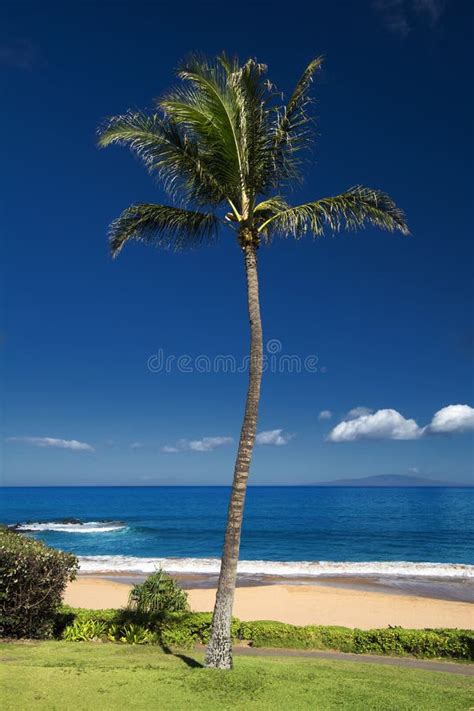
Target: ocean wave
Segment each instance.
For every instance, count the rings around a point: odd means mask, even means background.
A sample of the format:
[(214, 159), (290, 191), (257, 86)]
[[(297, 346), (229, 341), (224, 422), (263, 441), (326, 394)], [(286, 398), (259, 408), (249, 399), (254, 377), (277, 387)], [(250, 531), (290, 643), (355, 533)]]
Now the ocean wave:
[(100, 522), (92, 521), (83, 523), (39, 522), (19, 524), (13, 527), (15, 530), (23, 532), (37, 532), (50, 531), (64, 533), (93, 534), (113, 532), (125, 529), (127, 526), (120, 522)]
[[(238, 563), (238, 573), (246, 575), (297, 577), (345, 576), (370, 576), (393, 577), (474, 579), (474, 565), (441, 563), (393, 561), (369, 562), (298, 561), (287, 562), (283, 561), (266, 561), (262, 560), (248, 561), (243, 560)], [(91, 573), (152, 573), (158, 566), (171, 573), (218, 574), (220, 567), (220, 560), (216, 558), (151, 558), (116, 555), (114, 556), (87, 556), (79, 557), (81, 571)]]

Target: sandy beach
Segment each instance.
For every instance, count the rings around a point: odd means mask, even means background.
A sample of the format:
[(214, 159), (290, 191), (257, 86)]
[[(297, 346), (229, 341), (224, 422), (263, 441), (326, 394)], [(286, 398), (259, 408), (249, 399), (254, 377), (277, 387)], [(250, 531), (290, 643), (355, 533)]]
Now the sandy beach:
[[(409, 628), (447, 627), (472, 629), (474, 625), (474, 606), (469, 603), (413, 596), (316, 585), (299, 585), (278, 584), (237, 588), (234, 613), (241, 620), (276, 620), (298, 625), (314, 624), (337, 625), (366, 629), (398, 625)], [(88, 576), (80, 576), (68, 586), (64, 600), (69, 605), (96, 609), (126, 606), (130, 584)], [(188, 590), (189, 602), (193, 611), (212, 611), (216, 590), (200, 588)]]

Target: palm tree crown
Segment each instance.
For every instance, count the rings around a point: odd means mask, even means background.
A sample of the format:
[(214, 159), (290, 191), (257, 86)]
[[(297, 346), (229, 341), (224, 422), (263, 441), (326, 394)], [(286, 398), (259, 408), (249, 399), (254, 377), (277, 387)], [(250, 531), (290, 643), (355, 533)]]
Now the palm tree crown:
[(267, 67), (250, 58), (242, 66), (238, 60), (222, 55), (211, 61), (193, 55), (182, 63), (177, 72), (181, 84), (156, 101), (156, 111), (152, 113), (133, 111), (109, 119), (99, 130), (99, 145), (103, 147), (113, 144), (126, 145), (143, 161), (150, 172), (156, 175), (176, 205), (135, 204), (126, 209), (110, 226), (110, 248), (115, 257), (128, 239), (142, 240), (159, 246), (181, 248), (217, 238), (219, 225), (225, 220), (238, 234), (240, 240), (251, 240), (257, 247), (261, 240), (268, 241), (275, 235), (300, 237), (309, 231), (315, 236), (323, 234), (325, 227), (335, 232), (342, 228), (355, 229), (367, 223), (391, 231), (408, 232), (404, 215), (389, 196), (377, 190), (356, 186), (341, 194), (291, 207), (280, 193), (292, 184), (301, 180), (304, 154), (313, 137), (310, 88), (315, 73), (321, 65), (321, 57), (314, 60), (307, 66), (286, 105), (266, 77)]

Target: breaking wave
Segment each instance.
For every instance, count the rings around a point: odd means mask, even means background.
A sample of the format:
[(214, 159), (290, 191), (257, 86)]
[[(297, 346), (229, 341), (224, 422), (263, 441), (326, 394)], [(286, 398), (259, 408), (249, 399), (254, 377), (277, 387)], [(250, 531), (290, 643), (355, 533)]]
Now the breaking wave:
[[(439, 563), (394, 561), (370, 562), (297, 561), (288, 562), (282, 561), (267, 561), (263, 560), (247, 561), (239, 561), (238, 570), (239, 574), (295, 577), (348, 576), (380, 576), (422, 578), (441, 578), (470, 579), (474, 578), (474, 565)], [(89, 573), (152, 573), (158, 566), (171, 573), (179, 573), (218, 574), (220, 566), (220, 560), (216, 558), (156, 558), (114, 555), (110, 556), (85, 556), (79, 557), (81, 571)]]
[(25, 532), (33, 532), (50, 531), (64, 533), (92, 534), (113, 532), (125, 529), (127, 526), (120, 522), (98, 522), (93, 521), (83, 523), (79, 522), (73, 523), (49, 522), (39, 522), (19, 524), (13, 527), (15, 530)]

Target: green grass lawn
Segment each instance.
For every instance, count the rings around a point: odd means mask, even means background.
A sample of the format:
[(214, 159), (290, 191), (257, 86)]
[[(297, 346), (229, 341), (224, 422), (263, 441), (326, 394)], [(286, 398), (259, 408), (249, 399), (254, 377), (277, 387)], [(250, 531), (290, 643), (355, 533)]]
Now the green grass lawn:
[(337, 662), (304, 658), (266, 658), (236, 657), (233, 672), (221, 672), (188, 665), (195, 660), (202, 662), (202, 654), (185, 652), (183, 658), (164, 653), (157, 647), (93, 643), (47, 642), (0, 644), (1, 674), (1, 704), (3, 711), (40, 709), (68, 711), (153, 709), (181, 711), (253, 709), (262, 711), (312, 709), (345, 709), (365, 711), (435, 711), (466, 710), (473, 706), (472, 679), (451, 674), (359, 663)]

